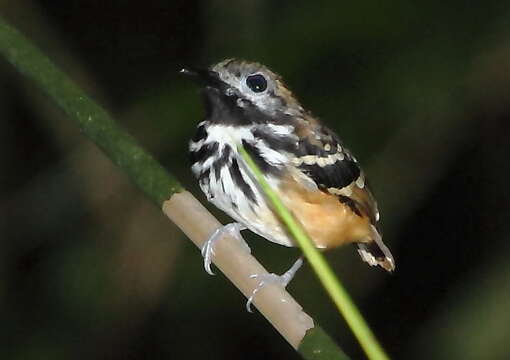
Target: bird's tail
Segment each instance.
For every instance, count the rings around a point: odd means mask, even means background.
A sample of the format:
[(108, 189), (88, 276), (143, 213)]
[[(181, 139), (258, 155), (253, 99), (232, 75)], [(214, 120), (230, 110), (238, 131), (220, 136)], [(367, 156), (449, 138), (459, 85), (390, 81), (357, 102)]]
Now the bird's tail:
[(373, 232), (372, 241), (365, 243), (357, 243), (358, 248), (358, 252), (363, 260), (372, 266), (380, 266), (389, 272), (393, 272), (395, 269), (395, 264), (394, 259), (389, 249), (383, 242), (381, 236), (375, 227), (371, 224)]

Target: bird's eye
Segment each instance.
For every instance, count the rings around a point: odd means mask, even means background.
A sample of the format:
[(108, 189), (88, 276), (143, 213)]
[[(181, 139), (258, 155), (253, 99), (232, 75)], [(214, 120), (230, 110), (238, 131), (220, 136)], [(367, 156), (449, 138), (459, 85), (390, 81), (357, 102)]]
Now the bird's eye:
[(266, 90), (267, 86), (267, 81), (263, 75), (259, 74), (254, 74), (256, 75), (251, 75), (246, 78), (246, 83), (249, 88), (254, 92), (256, 93), (260, 93)]

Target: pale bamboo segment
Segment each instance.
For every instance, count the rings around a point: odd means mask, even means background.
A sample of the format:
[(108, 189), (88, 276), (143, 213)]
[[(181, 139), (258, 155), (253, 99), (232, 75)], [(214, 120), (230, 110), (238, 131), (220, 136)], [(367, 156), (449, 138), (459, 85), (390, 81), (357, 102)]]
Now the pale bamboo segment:
[[(314, 327), (313, 319), (301, 309), (302, 308), (288, 292), (279, 285), (269, 284), (260, 290), (255, 297), (253, 304), (296, 350), (307, 330)], [(250, 278), (251, 274), (267, 274), (266, 270), (248, 250), (242, 243), (226, 234), (223, 239), (217, 242), (214, 249), (215, 253), (213, 262), (224, 274), (246, 297), (250, 296), (259, 283), (256, 279)], [(215, 230), (222, 226), (210, 213), (191, 193), (184, 191), (173, 195), (170, 199), (163, 203), (163, 211), (192, 241), (197, 247), (201, 248), (203, 243), (208, 239)]]

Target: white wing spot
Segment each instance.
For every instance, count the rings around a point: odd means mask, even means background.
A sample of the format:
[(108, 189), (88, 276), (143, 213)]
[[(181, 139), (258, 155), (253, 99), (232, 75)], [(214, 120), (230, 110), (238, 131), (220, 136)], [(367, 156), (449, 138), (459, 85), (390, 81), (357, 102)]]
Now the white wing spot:
[(356, 183), (357, 186), (361, 189), (363, 189), (365, 185), (365, 182), (363, 174), (360, 174), (355, 183)]
[(352, 188), (349, 186), (348, 186), (341, 189), (332, 187), (328, 188), (327, 190), (330, 194), (344, 196), (350, 197), (352, 194)]
[(293, 161), (296, 166), (299, 166), (303, 164), (308, 165), (313, 165), (317, 164), (318, 166), (323, 167), (334, 164), (338, 161), (343, 161), (345, 157), (343, 153), (339, 152), (341, 153), (331, 154), (325, 157), (320, 157), (316, 155), (307, 155), (294, 159)]

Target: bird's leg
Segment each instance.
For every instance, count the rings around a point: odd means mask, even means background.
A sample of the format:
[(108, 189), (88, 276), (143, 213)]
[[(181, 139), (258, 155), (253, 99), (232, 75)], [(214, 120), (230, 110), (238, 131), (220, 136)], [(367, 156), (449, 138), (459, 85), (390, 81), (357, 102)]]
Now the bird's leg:
[(240, 242), (247, 250), (250, 254), (251, 249), (243, 238), (240, 233), (241, 231), (246, 229), (246, 227), (239, 223), (231, 223), (226, 225), (222, 226), (215, 230), (213, 234), (204, 243), (201, 250), (201, 253), (204, 259), (204, 268), (207, 273), (211, 275), (215, 275), (214, 274), (211, 269), (212, 258), (215, 254), (214, 249), (215, 244), (225, 235), (229, 235), (234, 238), (240, 241)]
[(248, 300), (246, 304), (246, 308), (248, 312), (252, 312), (251, 305), (257, 292), (262, 289), (266, 285), (272, 283), (278, 284), (285, 288), (293, 278), (303, 263), (303, 258), (299, 257), (295, 262), (291, 267), (291, 268), (281, 275), (273, 274), (275, 273), (265, 274), (254, 274), (249, 277), (251, 278), (255, 278), (260, 280), (258, 285), (252, 293)]

